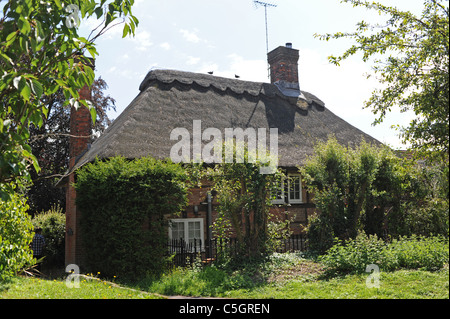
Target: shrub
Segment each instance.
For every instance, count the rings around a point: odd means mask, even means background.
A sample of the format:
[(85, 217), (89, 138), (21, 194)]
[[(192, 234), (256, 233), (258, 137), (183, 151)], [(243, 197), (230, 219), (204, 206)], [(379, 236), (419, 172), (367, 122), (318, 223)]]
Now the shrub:
[[(31, 218), (27, 213), (28, 207), (24, 199), (17, 193), (10, 194), (9, 198), (5, 200), (0, 198), (0, 280), (5, 280), (23, 267), (32, 263), (33, 259), (31, 250), (29, 246), (33, 237), (32, 230)], [(7, 190), (3, 190), (4, 185), (0, 184), (0, 193)], [(15, 189), (16, 185), (9, 185), (10, 189)]]
[(376, 264), (384, 271), (392, 271), (402, 268), (413, 269), (424, 268), (427, 270), (436, 270), (441, 268), (448, 262), (449, 256), (449, 245), (448, 240), (441, 236), (437, 237), (422, 237), (416, 236), (406, 237), (402, 237), (397, 240), (393, 240), (392, 243), (386, 243), (375, 235), (368, 236), (364, 233), (360, 233), (355, 239), (351, 239), (344, 242), (338, 241), (334, 246), (330, 248), (326, 254), (319, 257), (321, 262), (325, 265), (326, 269), (329, 274), (361, 273), (365, 272), (366, 266), (372, 264)]
[(45, 238), (46, 244), (44, 250), (45, 260), (46, 264), (53, 266), (59, 266), (64, 264), (65, 242), (65, 215), (59, 206), (54, 206), (49, 211), (43, 212), (35, 216), (32, 221), (34, 228), (38, 227), (42, 228), (42, 234)]
[(448, 238), (444, 238), (443, 236), (426, 237), (413, 235), (410, 237), (402, 237), (398, 240), (394, 240), (390, 247), (395, 254), (398, 260), (398, 267), (411, 269), (424, 268), (427, 270), (436, 270), (440, 269), (449, 262), (449, 245)]
[(169, 162), (159, 161), (152, 158), (146, 158), (130, 160), (117, 156), (106, 161), (97, 160), (93, 163), (87, 165), (78, 172), (76, 185), (77, 195), (76, 203), (81, 212), (81, 230), (86, 260), (86, 266), (92, 271), (98, 271), (107, 276), (115, 275), (130, 278), (144, 277), (147, 273), (157, 273), (162, 271), (165, 265), (165, 259), (168, 230), (164, 215), (178, 213), (186, 206), (187, 196), (186, 172), (180, 165)]

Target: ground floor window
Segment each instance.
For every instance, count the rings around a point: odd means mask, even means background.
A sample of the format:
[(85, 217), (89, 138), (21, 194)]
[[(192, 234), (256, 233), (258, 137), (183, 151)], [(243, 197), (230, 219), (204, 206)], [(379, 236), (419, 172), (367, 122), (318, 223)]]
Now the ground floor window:
[(276, 193), (274, 194), (274, 198), (272, 202), (274, 204), (294, 204), (303, 203), (302, 196), (302, 189), (301, 176), (298, 174), (289, 174), (286, 179), (281, 181)]
[(169, 238), (172, 240), (184, 240), (187, 244), (192, 245), (196, 244), (197, 248), (204, 247), (204, 230), (203, 232), (204, 223), (203, 218), (189, 218), (185, 219), (174, 219), (170, 220), (169, 227)]

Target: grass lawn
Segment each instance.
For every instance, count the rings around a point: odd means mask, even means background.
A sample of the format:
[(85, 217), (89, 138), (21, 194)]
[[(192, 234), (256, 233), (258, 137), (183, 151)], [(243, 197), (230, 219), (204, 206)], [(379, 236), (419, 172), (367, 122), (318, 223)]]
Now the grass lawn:
[(343, 277), (335, 278), (328, 280), (304, 280), (300, 278), (293, 279), (289, 281), (278, 283), (274, 283), (251, 290), (238, 290), (227, 293), (228, 297), (247, 298), (265, 298), (288, 299), (449, 299), (449, 282), (448, 271), (433, 272), (410, 270), (402, 270), (394, 272), (382, 274), (380, 280), (380, 288), (367, 288), (366, 283), (367, 275), (350, 275)]
[(93, 279), (81, 278), (80, 283), (80, 288), (68, 288), (65, 280), (50, 280), (27, 277), (14, 277), (11, 281), (4, 283), (0, 283), (0, 299), (157, 299), (162, 298), (156, 295), (130, 289), (120, 287), (110, 282)]
[(380, 272), (380, 288), (368, 288), (365, 283), (369, 274), (361, 274), (330, 278), (323, 277), (323, 267), (316, 262), (291, 255), (280, 255), (263, 266), (252, 266), (232, 272), (215, 267), (191, 269), (179, 269), (158, 279), (142, 281), (130, 287), (94, 278), (83, 277), (80, 281), (80, 288), (67, 288), (65, 279), (54, 280), (20, 277), (15, 277), (9, 282), (0, 284), (0, 298), (5, 299), (157, 299), (175, 295), (190, 296), (260, 299), (272, 298), (279, 299), (440, 299), (449, 299), (449, 275), (448, 264), (441, 270), (432, 272), (421, 270), (400, 270), (392, 272)]
[(259, 299), (376, 299), (449, 299), (449, 276), (448, 265), (443, 269), (434, 272), (421, 270), (400, 270), (392, 272), (380, 272), (379, 288), (368, 288), (366, 283), (369, 273), (330, 278), (326, 278), (321, 265), (308, 259), (294, 258), (281, 256), (281, 260), (272, 263), (257, 271), (253, 268), (236, 271), (230, 274), (214, 267), (198, 271), (192, 270), (178, 270), (169, 275), (141, 287), (141, 289), (166, 295), (206, 296), (232, 298)]

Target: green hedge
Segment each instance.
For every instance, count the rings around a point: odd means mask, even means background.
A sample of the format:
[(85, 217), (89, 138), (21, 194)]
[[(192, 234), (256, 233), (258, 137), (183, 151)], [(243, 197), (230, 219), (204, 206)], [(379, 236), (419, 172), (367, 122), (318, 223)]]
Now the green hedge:
[(449, 239), (442, 236), (423, 237), (414, 235), (410, 237), (401, 237), (388, 243), (379, 238), (375, 235), (368, 236), (364, 233), (360, 233), (356, 238), (345, 241), (339, 241), (323, 255), (319, 257), (320, 261), (324, 264), (328, 273), (333, 274), (362, 273), (366, 271), (366, 265), (375, 264), (379, 267), (381, 271), (392, 271), (400, 269), (414, 269), (437, 270), (441, 268), (449, 262)]
[(59, 266), (64, 265), (65, 241), (65, 215), (59, 206), (55, 206), (48, 210), (37, 215), (32, 219), (32, 223), (35, 228), (39, 227), (42, 228), (42, 234), (45, 238), (46, 244), (44, 248), (45, 263), (49, 266)]
[(106, 161), (97, 160), (81, 169), (78, 173), (75, 185), (77, 192), (76, 206), (82, 211), (81, 226), (83, 242), (88, 270), (102, 273), (107, 276), (120, 276), (130, 278), (137, 278), (162, 271), (165, 265), (165, 258), (168, 230), (164, 215), (178, 213), (186, 206), (188, 187), (186, 183), (187, 177), (186, 172), (180, 165), (148, 158), (129, 160), (121, 157), (117, 157)]

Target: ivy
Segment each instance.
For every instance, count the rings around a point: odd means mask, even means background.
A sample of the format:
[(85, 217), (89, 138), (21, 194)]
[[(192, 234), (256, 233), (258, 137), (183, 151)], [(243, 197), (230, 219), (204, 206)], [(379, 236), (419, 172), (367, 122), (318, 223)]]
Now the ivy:
[(146, 158), (130, 160), (120, 157), (116, 157), (103, 161), (97, 160), (93, 163), (87, 165), (78, 171), (75, 187), (77, 191), (76, 205), (82, 213), (81, 226), (83, 245), (86, 255), (87, 267), (93, 271), (99, 271), (106, 276), (143, 277), (148, 273), (156, 274), (164, 269), (168, 236), (166, 216), (179, 213), (187, 204), (188, 180), (186, 170), (179, 165), (168, 162), (158, 161), (152, 158)]

